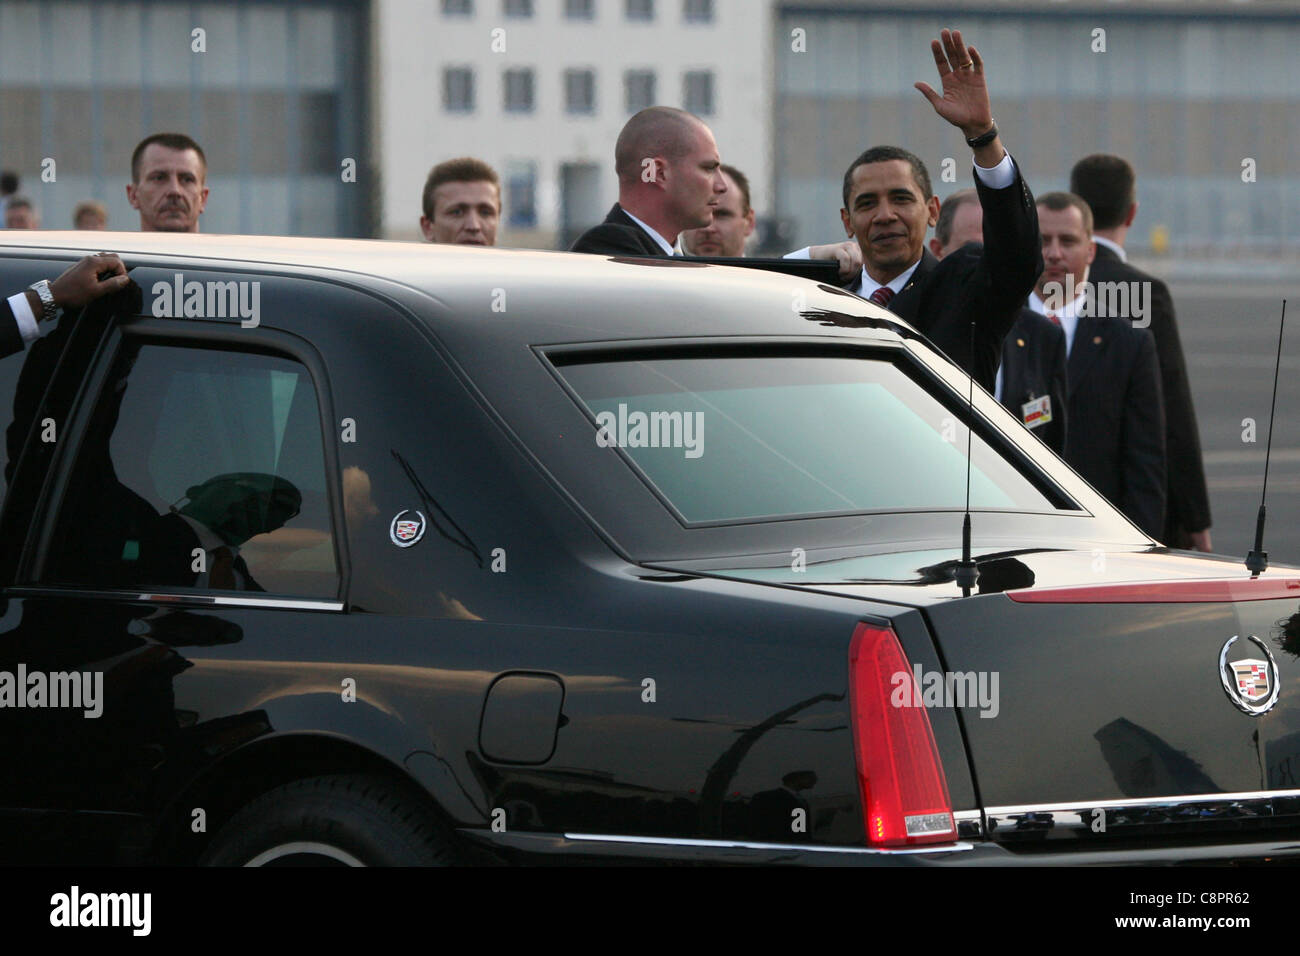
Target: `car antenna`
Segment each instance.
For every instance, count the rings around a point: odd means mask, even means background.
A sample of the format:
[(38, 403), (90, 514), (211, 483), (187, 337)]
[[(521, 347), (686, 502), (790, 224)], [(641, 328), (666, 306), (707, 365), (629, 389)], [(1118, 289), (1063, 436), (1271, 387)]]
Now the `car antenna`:
[(1263, 486), (1255, 533), (1254, 546), (1245, 560), (1245, 565), (1254, 579), (1268, 568), (1268, 554), (1263, 549), (1263, 536), (1266, 513), (1265, 504), (1269, 463), (1271, 455), (1271, 442), (1273, 422), (1275, 415), (1276, 398), (1285, 318), (1286, 298), (1282, 302), (1282, 307), (1273, 389), (1265, 463)]
[[(968, 369), (968, 436), (965, 510), (962, 529), (962, 557), (954, 570), (954, 581), (962, 589), (963, 597), (969, 597), (978, 580), (979, 574), (978, 568), (971, 556), (971, 526), (970, 503), (971, 461), (972, 438), (974, 426), (973, 399), (973, 369)], [(973, 365), (975, 355), (975, 322), (972, 316), (970, 339), (970, 360)]]

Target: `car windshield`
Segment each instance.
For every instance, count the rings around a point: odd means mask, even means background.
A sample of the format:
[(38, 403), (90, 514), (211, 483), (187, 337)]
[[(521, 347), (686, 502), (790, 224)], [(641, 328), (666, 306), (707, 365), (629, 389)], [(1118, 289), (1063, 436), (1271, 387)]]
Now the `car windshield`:
[[(965, 507), (968, 434), (960, 413), (950, 409), (888, 359), (819, 356), (738, 356), (582, 362), (558, 369), (597, 420), (597, 443), (622, 449), (647, 480), (687, 522), (713, 522), (883, 510), (959, 509)], [(970, 502), (972, 509), (1056, 511), (1053, 501), (999, 451), (980, 437), (978, 428), (971, 443)]]

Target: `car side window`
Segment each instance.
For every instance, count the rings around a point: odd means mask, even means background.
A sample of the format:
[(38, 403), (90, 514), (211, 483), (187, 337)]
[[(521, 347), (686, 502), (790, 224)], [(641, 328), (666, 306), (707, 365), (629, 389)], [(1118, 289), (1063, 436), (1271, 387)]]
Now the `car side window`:
[(183, 589), (258, 592), (319, 598), (337, 597), (339, 584), (317, 397), (309, 370), (292, 360), (261, 354), (132, 342), (119, 355), (80, 443), (67, 490), (61, 502), (40, 583), (104, 588)]

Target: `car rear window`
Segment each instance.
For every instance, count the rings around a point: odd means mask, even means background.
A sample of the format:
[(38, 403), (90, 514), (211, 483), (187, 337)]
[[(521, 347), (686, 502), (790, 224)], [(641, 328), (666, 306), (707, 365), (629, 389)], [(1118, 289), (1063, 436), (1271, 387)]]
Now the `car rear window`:
[[(961, 411), (954, 411), (891, 361), (882, 357), (784, 356), (656, 358), (578, 362), (557, 369), (596, 420), (596, 443), (618, 449), (684, 520), (691, 523), (808, 516), (859, 511), (952, 509), (965, 507), (968, 433)], [(1052, 500), (1011, 461), (981, 437), (978, 427), (971, 439), (970, 502), (972, 509), (1055, 510)]]

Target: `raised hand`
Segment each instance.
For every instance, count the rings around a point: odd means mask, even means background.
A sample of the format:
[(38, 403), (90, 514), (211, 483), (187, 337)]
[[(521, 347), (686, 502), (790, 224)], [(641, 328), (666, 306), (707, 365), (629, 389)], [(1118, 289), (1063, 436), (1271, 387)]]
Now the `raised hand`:
[(914, 85), (930, 102), (938, 114), (962, 131), (966, 138), (973, 138), (989, 130), (994, 125), (985, 77), (983, 60), (975, 48), (966, 46), (959, 31), (945, 30), (941, 31), (940, 39), (932, 41), (931, 47), (943, 90), (942, 97), (927, 83), (918, 82)]

